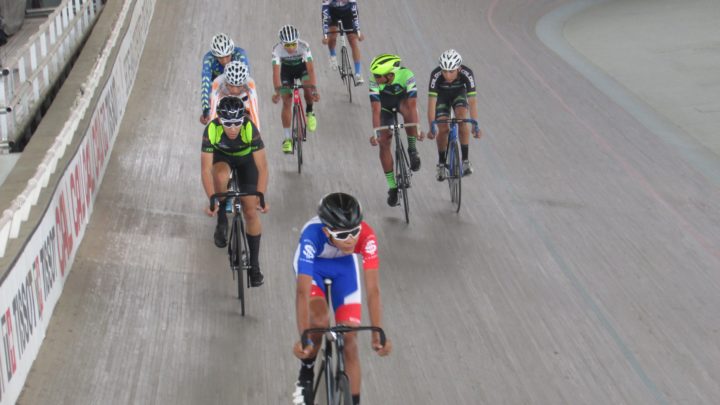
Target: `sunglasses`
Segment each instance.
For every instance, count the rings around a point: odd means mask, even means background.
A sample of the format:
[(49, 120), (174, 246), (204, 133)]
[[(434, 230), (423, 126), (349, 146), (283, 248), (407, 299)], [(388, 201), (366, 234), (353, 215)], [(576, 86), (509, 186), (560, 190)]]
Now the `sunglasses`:
[(351, 237), (357, 237), (361, 230), (361, 225), (358, 225), (357, 227), (350, 230), (336, 231), (330, 230), (328, 227), (327, 230), (332, 238), (338, 241), (342, 241), (346, 240)]
[(229, 127), (237, 127), (242, 125), (244, 121), (244, 118), (241, 118), (237, 120), (221, 120), (221, 124), (224, 126)]
[(377, 78), (381, 78), (385, 75), (377, 74), (373, 74), (374, 78), (379, 79)]
[(297, 42), (292, 42), (294, 43), (285, 43), (283, 46), (286, 48), (293, 48), (298, 46)]

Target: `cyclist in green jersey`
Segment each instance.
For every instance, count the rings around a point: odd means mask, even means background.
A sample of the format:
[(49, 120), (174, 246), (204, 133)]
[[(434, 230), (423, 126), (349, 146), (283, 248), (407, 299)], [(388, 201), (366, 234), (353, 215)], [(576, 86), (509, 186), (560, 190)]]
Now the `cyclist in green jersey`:
[[(419, 119), (416, 101), (417, 97), (416, 80), (414, 74), (411, 70), (400, 66), (401, 60), (399, 56), (391, 54), (381, 54), (373, 59), (370, 66), (372, 77), (369, 86), (373, 127), (389, 125), (394, 124), (394, 114), (391, 109), (396, 108), (405, 123), (418, 123)], [(394, 163), (391, 148), (392, 132), (388, 130), (380, 131), (379, 139), (373, 134), (370, 139), (372, 145), (380, 145), (380, 160), (389, 187), (387, 202), (389, 206), (396, 206), (398, 202), (398, 190), (394, 174)], [(406, 128), (408, 143), (408, 150), (411, 171), (419, 171), (421, 163), (419, 154), (416, 148), (416, 140), (422, 140), (423, 135), (416, 126)]]
[[(201, 160), (201, 180), (208, 199), (214, 194), (226, 192), (232, 168), (236, 170), (241, 191), (266, 193), (268, 180), (268, 170), (264, 145), (256, 126), (249, 117), (241, 99), (233, 96), (226, 96), (219, 101), (217, 109), (217, 118), (211, 121), (206, 127), (203, 134)], [(264, 208), (259, 206), (259, 196), (241, 197), (242, 209), (246, 224), (246, 231), (250, 256), (250, 285), (256, 287), (263, 284), (263, 277), (259, 265), (259, 252), (262, 227), (258, 212), (266, 213), (269, 208), (267, 201)], [(217, 216), (218, 220), (214, 236), (216, 246), (224, 248), (227, 244), (228, 223), (225, 202), (223, 201), (214, 207), (207, 206), (205, 210), (209, 216)]]

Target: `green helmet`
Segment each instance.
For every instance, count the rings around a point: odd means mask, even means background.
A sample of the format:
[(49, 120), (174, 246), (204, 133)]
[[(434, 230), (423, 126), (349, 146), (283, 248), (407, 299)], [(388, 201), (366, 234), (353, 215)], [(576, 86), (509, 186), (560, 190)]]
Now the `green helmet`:
[(377, 75), (385, 75), (394, 72), (400, 65), (401, 59), (398, 55), (390, 54), (381, 54), (374, 58), (370, 65), (370, 70), (372, 74)]

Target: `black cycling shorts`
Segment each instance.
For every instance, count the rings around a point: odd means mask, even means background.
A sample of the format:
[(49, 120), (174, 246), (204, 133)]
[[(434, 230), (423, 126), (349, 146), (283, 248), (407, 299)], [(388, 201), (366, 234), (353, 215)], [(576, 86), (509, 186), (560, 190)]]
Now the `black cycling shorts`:
[(253, 157), (251, 153), (245, 156), (231, 156), (218, 151), (213, 152), (213, 165), (220, 162), (226, 162), (232, 169), (234, 168), (238, 176), (238, 183), (240, 187), (240, 191), (247, 192), (254, 192), (257, 188), (258, 178), (259, 174)]
[(309, 79), (307, 68), (305, 62), (295, 65), (286, 65), (282, 64), (281, 67), (280, 74), (282, 86), (287, 87), (292, 87), (296, 78), (298, 78), (304, 81)]
[(443, 117), (450, 117), (450, 111), (451, 107), (454, 109), (458, 107), (466, 107), (467, 109), (468, 104), (466, 92), (463, 91), (461, 92), (439, 93), (437, 97), (436, 106), (435, 119)]
[(338, 21), (342, 21), (343, 29), (347, 32), (357, 33), (357, 30), (354, 29), (354, 19), (352, 10), (349, 6), (345, 9), (334, 8), (330, 7), (329, 10), (330, 21), (329, 26), (338, 26)]

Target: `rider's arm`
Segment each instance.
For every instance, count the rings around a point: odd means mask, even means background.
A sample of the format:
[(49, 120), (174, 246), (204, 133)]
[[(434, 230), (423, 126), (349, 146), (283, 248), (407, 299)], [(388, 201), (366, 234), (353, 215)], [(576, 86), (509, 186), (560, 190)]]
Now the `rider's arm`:
[(323, 35), (326, 36), (328, 35), (329, 29), (330, 15), (329, 17), (329, 5), (330, 1), (328, 0), (323, 0), (321, 8), (322, 22)]
[(381, 117), (380, 119), (381, 111), (381, 103), (378, 101), (372, 101), (371, 103), (372, 115), (372, 122), (373, 128), (378, 128), (381, 124)]
[(429, 94), (428, 99), (427, 108), (428, 128), (432, 128), (432, 123), (435, 119), (436, 109), (437, 97)]
[(265, 194), (267, 190), (268, 178), (268, 168), (264, 146), (260, 137), (260, 135), (253, 123), (252, 125), (254, 132), (253, 141), (252, 145), (253, 151), (253, 158), (258, 171), (258, 176), (257, 191)]
[[(316, 78), (314, 70), (314, 65), (312, 61), (312, 59), (311, 59), (307, 61), (306, 62), (306, 68), (308, 73), (309, 79), (309, 85), (315, 87), (316, 85)], [(313, 93), (315, 93), (317, 89), (313, 89)]]
[(379, 281), (379, 272), (376, 268), (364, 271), (368, 309), (370, 320), (372, 326), (382, 327), (382, 308)]
[(213, 55), (209, 52), (203, 57), (203, 63), (201, 77), (201, 107), (204, 115), (208, 114), (210, 109), (209, 98), (212, 85), (212, 65), (215, 59)]
[(360, 29), (359, 22), (359, 15), (357, 3), (355, 0), (350, 1), (351, 5), (351, 9), (353, 17), (353, 28), (359, 33)]
[(249, 61), (249, 59), (246, 52), (243, 48), (239, 47), (235, 47), (233, 58), (233, 60), (237, 60), (240, 61), (248, 67), (248, 74), (251, 75), (251, 71)]
[(281, 86), (280, 69), (280, 65), (278, 64), (273, 64), (273, 83), (274, 93), (279, 95)]
[(312, 276), (304, 274), (298, 274), (296, 284), (296, 320), (299, 335), (300, 334), (310, 327), (309, 312), (309, 306), (312, 284)]
[(213, 155), (214, 149), (209, 139), (208, 131), (211, 124), (209, 124), (205, 129), (203, 134), (201, 150), (201, 180), (208, 199), (215, 193), (213, 177)]

